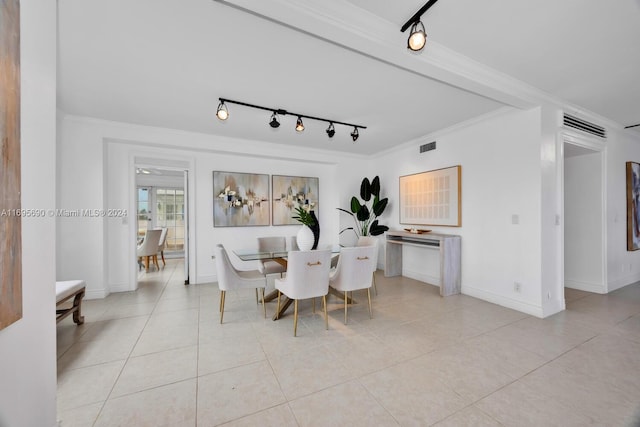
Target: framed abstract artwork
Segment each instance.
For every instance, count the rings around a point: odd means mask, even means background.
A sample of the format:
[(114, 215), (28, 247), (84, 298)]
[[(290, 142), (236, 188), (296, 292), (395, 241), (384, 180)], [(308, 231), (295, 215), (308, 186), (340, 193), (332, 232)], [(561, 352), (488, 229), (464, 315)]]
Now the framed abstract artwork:
[(259, 174), (213, 171), (213, 211), (214, 227), (266, 226), (270, 224), (269, 176), (265, 174)]
[(2, 239), (0, 246), (0, 330), (12, 324), (22, 318), (22, 289), (21, 202), (20, 191), (21, 187), (20, 136), (20, 12), (18, 0), (2, 0), (0, 4), (0, 151), (3, 161), (0, 167), (0, 235)]
[(452, 226), (456, 227), (461, 226), (461, 165), (399, 177), (400, 190), (399, 195), (400, 224), (423, 225)]
[(299, 222), (291, 217), (295, 215), (295, 208), (300, 207), (315, 211), (317, 217), (319, 205), (319, 179), (316, 177), (305, 177), (272, 175), (272, 222), (274, 226), (279, 225), (299, 224)]
[(627, 251), (633, 251), (640, 249), (640, 163), (632, 162), (626, 162), (626, 183), (627, 205)]

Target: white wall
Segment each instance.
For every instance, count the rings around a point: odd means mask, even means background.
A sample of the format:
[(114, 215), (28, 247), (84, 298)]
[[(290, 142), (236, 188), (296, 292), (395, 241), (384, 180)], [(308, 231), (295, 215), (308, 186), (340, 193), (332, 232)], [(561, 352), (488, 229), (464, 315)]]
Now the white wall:
[(593, 152), (564, 159), (564, 223), (565, 231), (564, 256), (565, 286), (591, 292), (606, 293), (606, 288), (602, 263), (604, 246), (602, 229), (603, 225), (602, 219), (602, 152)]
[(336, 207), (345, 206), (343, 200), (351, 197), (350, 183), (344, 176), (357, 176), (357, 187), (367, 165), (364, 157), (339, 155), (327, 151), (298, 149), (255, 141), (243, 141), (206, 135), (67, 116), (63, 120), (58, 144), (61, 154), (59, 209), (129, 209), (129, 218), (126, 222), (119, 218), (59, 218), (59, 248), (58, 267), (61, 278), (82, 277), (87, 281), (87, 297), (103, 297), (112, 291), (133, 290), (136, 269), (135, 254), (135, 220), (134, 216), (135, 184), (134, 164), (136, 158), (180, 161), (190, 168), (190, 193), (191, 224), (190, 255), (193, 261), (190, 276), (191, 283), (215, 281), (215, 267), (212, 258), (214, 245), (221, 242), (232, 249), (257, 245), (255, 237), (270, 235), (295, 235), (299, 226), (238, 227), (214, 228), (212, 219), (213, 203), (212, 171), (216, 170), (300, 176), (317, 176), (320, 180), (320, 208), (318, 212), (321, 230), (321, 243), (337, 243), (340, 219)]
[(627, 225), (626, 218), (626, 182), (625, 171), (627, 161), (640, 162), (640, 136), (637, 132), (628, 130), (613, 130), (608, 137), (606, 163), (606, 174), (607, 178), (606, 191), (606, 214), (607, 240), (606, 244), (607, 256), (607, 291), (609, 292), (640, 280), (640, 251), (627, 251), (626, 240)]
[[(401, 229), (407, 226), (399, 223), (399, 212), (397, 203), (399, 199), (398, 176), (458, 165), (462, 165), (462, 227), (423, 226), (437, 232), (462, 235), (462, 292), (534, 315), (542, 316), (541, 295), (541, 220), (540, 109), (528, 111), (512, 111), (486, 118), (462, 128), (440, 134), (383, 154), (376, 159), (373, 168), (385, 183), (385, 194), (392, 200), (383, 221), (393, 229)], [(437, 252), (427, 249), (407, 247), (404, 251), (404, 275), (429, 281), (438, 276)], [(437, 150), (419, 154), (418, 146), (436, 139)], [(521, 292), (514, 292), (514, 282), (521, 282)], [(512, 224), (512, 215), (518, 215), (519, 225)]]
[[(0, 427), (35, 426), (54, 427), (56, 423), (56, 380), (55, 289), (55, 219), (47, 218), (22, 218), (22, 256), (23, 318), (0, 332)], [(21, 153), (22, 207), (26, 209), (51, 209), (55, 207), (56, 147), (56, 3), (49, 0), (21, 1)]]

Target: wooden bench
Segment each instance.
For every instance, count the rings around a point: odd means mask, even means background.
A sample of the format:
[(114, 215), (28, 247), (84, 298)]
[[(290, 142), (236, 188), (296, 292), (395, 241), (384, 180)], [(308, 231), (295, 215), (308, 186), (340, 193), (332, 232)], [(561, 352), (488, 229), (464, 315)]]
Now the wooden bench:
[[(84, 323), (84, 316), (81, 315), (81, 308), (82, 298), (84, 297), (86, 284), (84, 280), (71, 280), (67, 281), (56, 281), (56, 323), (58, 323), (69, 315), (73, 313), (73, 321), (79, 325)], [(60, 307), (73, 298), (72, 306), (64, 308)]]

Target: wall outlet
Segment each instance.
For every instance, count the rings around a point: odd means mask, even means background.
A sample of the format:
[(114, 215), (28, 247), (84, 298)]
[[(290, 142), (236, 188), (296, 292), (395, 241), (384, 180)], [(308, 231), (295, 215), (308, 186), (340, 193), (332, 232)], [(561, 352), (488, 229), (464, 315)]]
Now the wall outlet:
[(520, 282), (514, 282), (513, 286), (514, 292), (520, 293), (521, 291), (522, 286)]

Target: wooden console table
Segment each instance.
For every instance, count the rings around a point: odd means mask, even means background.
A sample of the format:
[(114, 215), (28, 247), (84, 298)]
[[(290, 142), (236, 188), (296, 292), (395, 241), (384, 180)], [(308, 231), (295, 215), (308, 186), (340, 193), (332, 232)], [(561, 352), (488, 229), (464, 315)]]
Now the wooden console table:
[(447, 296), (460, 293), (461, 289), (461, 237), (457, 235), (451, 235), (431, 233), (418, 234), (402, 231), (387, 231), (386, 236), (385, 277), (397, 276), (402, 274), (402, 245), (436, 249), (439, 250), (440, 258), (440, 296)]

